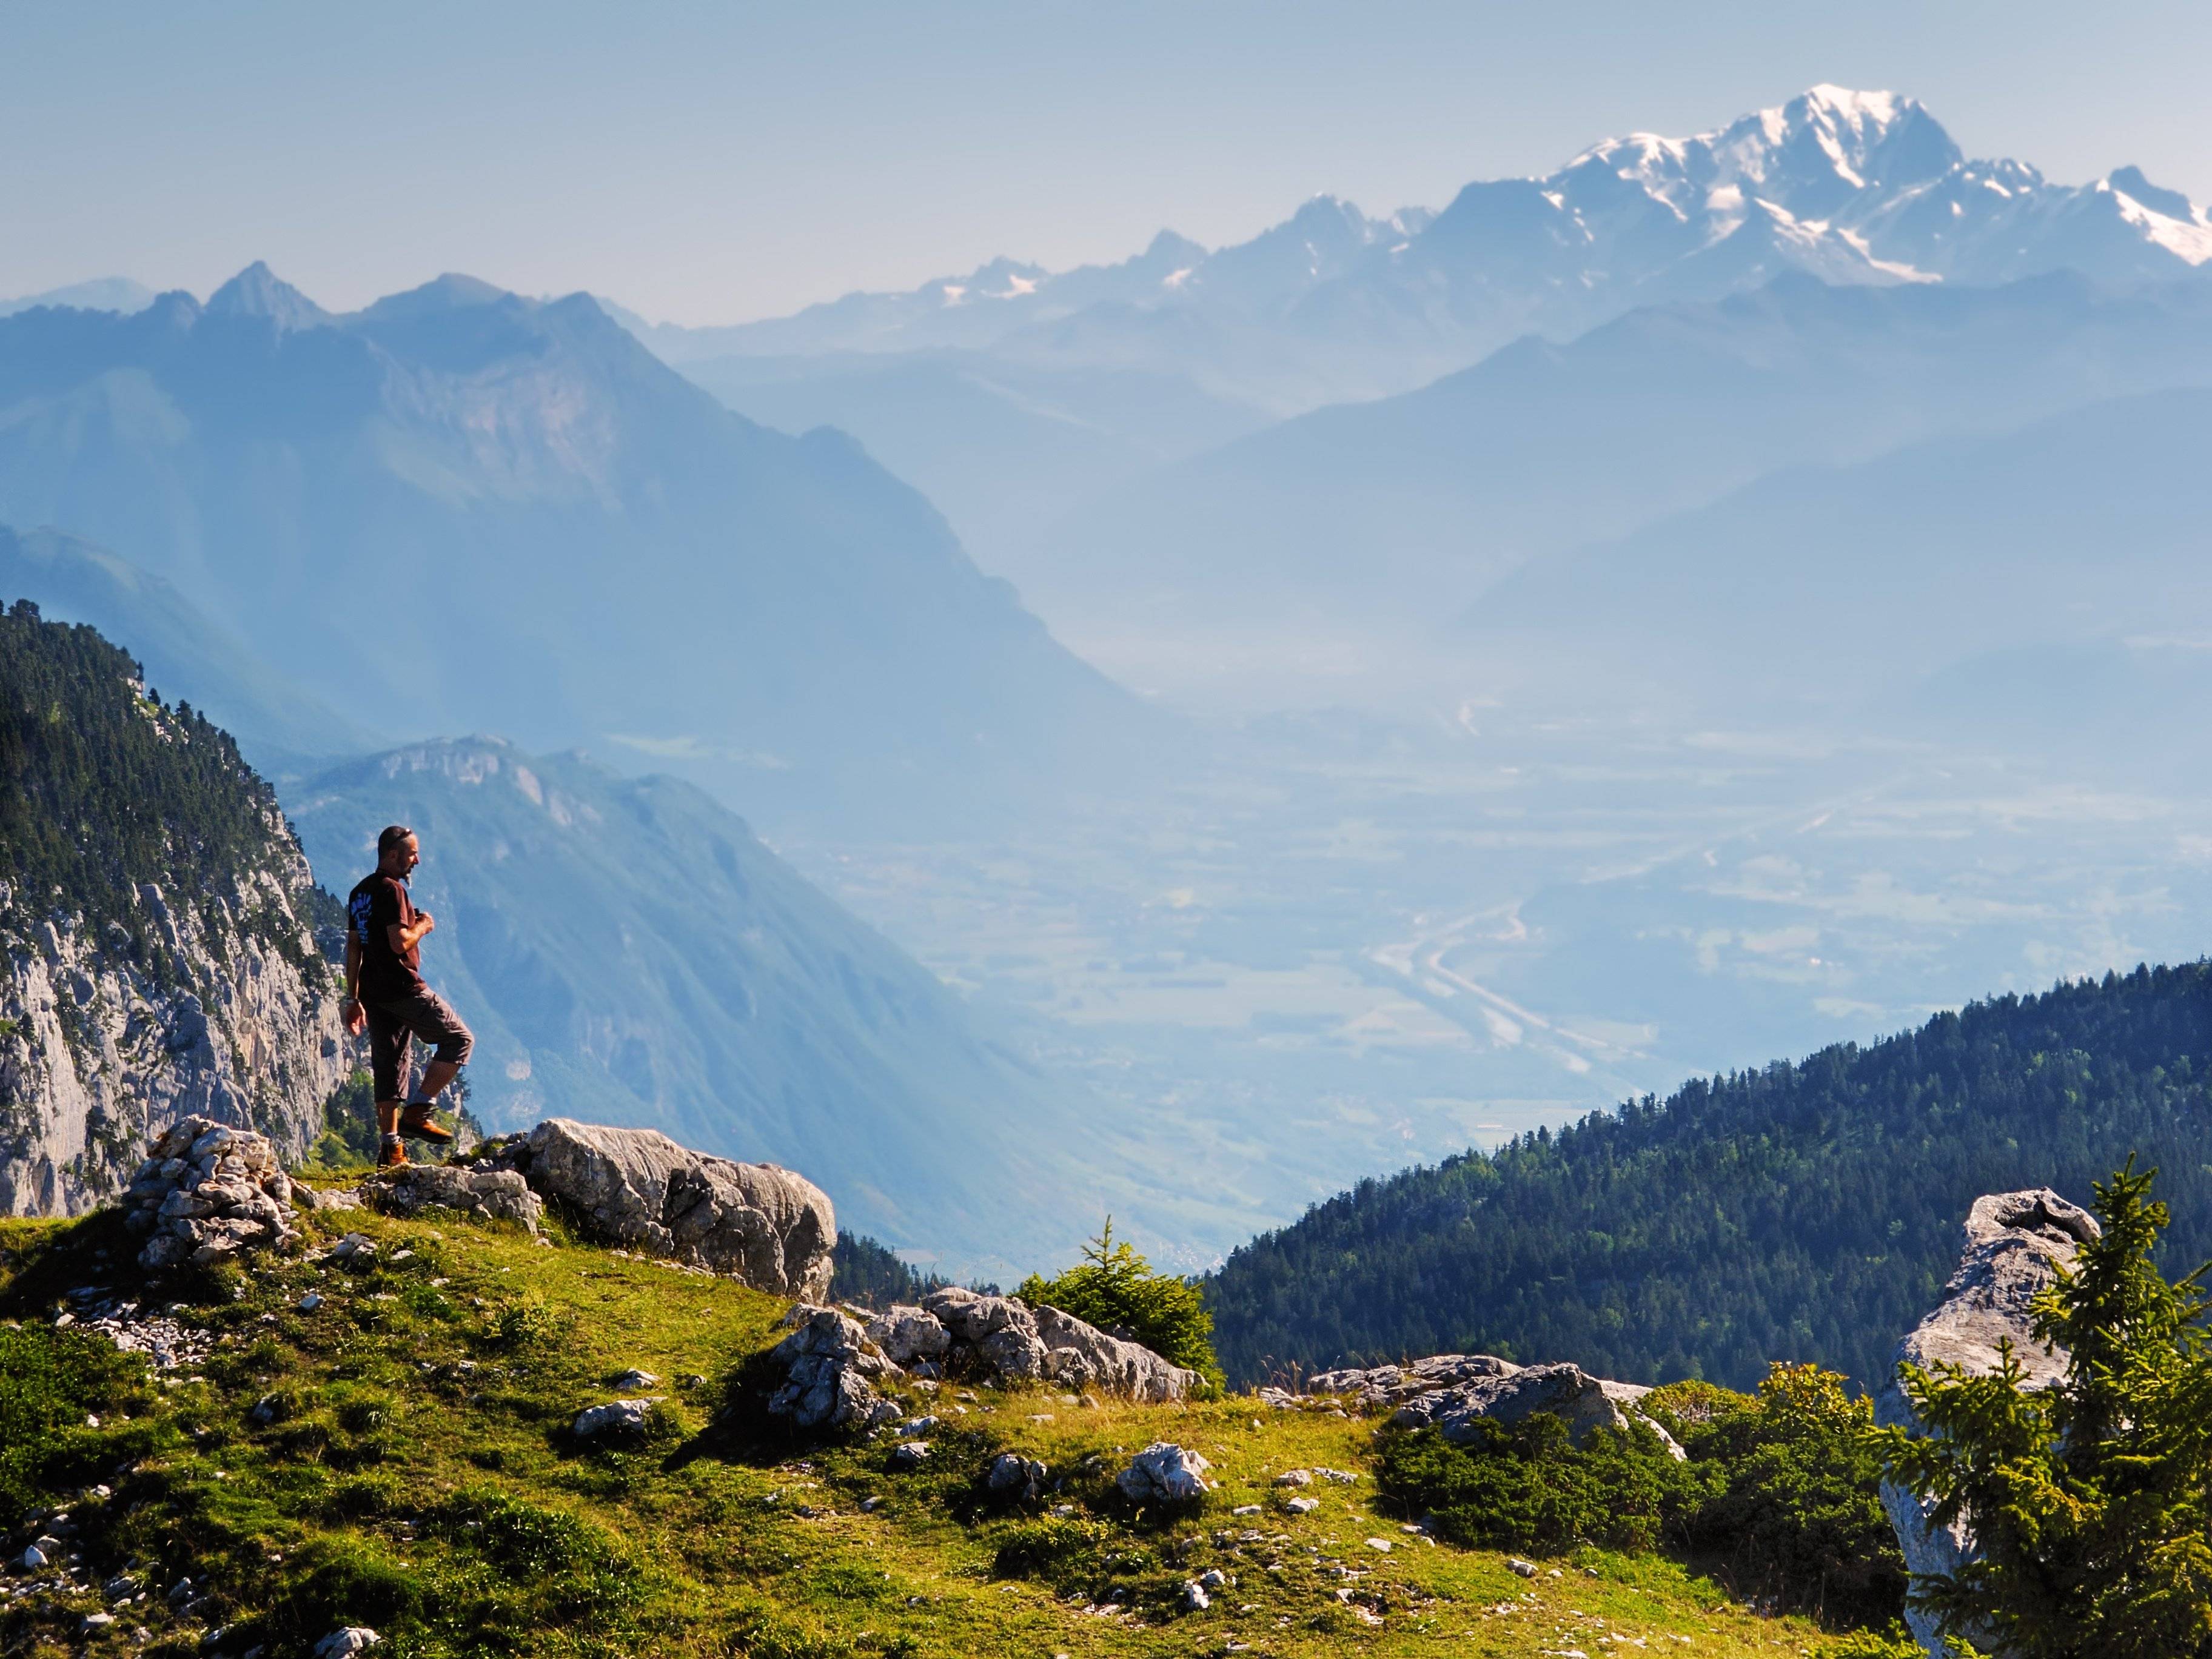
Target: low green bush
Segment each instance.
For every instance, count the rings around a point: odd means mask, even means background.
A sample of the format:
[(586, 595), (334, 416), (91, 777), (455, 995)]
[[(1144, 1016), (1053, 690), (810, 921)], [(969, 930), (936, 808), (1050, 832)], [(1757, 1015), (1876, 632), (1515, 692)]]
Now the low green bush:
[(1656, 1546), (1668, 1521), (1694, 1504), (1698, 1473), (1673, 1459), (1649, 1426), (1593, 1430), (1577, 1447), (1559, 1418), (1537, 1413), (1513, 1425), (1478, 1419), (1469, 1444), (1453, 1443), (1431, 1429), (1387, 1432), (1378, 1448), (1377, 1480), (1383, 1495), (1405, 1513), (1427, 1516), (1435, 1534), (1462, 1546), (1557, 1554), (1584, 1543), (1632, 1552)]
[(1849, 1395), (1844, 1377), (1810, 1365), (1776, 1365), (1755, 1396), (1695, 1382), (1674, 1383), (1646, 1397), (1644, 1408), (1684, 1445), (1687, 1458), (1676, 1460), (1648, 1427), (1593, 1431), (1578, 1447), (1558, 1419), (1539, 1414), (1511, 1425), (1478, 1421), (1473, 1442), (1455, 1445), (1430, 1430), (1387, 1432), (1378, 1450), (1378, 1480), (1384, 1496), (1407, 1515), (1429, 1516), (1438, 1535), (1466, 1546), (1555, 1553), (1584, 1544), (1635, 1552), (1666, 1545), (1736, 1589), (1845, 1627), (1887, 1627), (1902, 1614), (1906, 1582), (1903, 1562), (1879, 1498), (1880, 1459), (1870, 1441), (1871, 1403)]

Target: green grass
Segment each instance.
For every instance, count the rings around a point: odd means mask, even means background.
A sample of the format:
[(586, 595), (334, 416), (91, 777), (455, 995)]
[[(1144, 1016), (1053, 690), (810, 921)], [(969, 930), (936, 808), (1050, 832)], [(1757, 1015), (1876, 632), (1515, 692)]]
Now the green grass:
[[(196, 1281), (178, 1316), (215, 1334), (198, 1381), (161, 1379), (49, 1322), (71, 1286), (131, 1280), (130, 1242), (108, 1216), (72, 1224), (0, 1223), (0, 1414), (10, 1523), (27, 1504), (69, 1507), (94, 1584), (130, 1565), (151, 1593), (88, 1640), (80, 1623), (98, 1594), (6, 1604), (0, 1648), (13, 1656), (126, 1650), (186, 1659), (216, 1624), (231, 1654), (258, 1643), (285, 1659), (342, 1622), (376, 1626), (392, 1656), (687, 1655), (817, 1659), (887, 1654), (978, 1659), (1212, 1654), (1492, 1656), (1612, 1651), (1602, 1638), (1645, 1638), (1651, 1649), (1722, 1656), (1830, 1652), (1835, 1643), (1803, 1620), (1758, 1617), (1663, 1558), (1582, 1551), (1523, 1582), (1498, 1553), (1431, 1543), (1376, 1507), (1371, 1421), (1316, 1412), (1273, 1413), (1241, 1396), (1181, 1407), (1081, 1406), (1054, 1392), (941, 1389), (932, 1460), (911, 1474), (889, 1468), (889, 1443), (819, 1446), (790, 1441), (760, 1413), (761, 1364), (787, 1304), (726, 1281), (499, 1228), (348, 1215), (305, 1217), (310, 1229), (359, 1228), (382, 1245), (372, 1266), (266, 1261)], [(1132, 1512), (1111, 1485), (1128, 1451), (1174, 1439), (1211, 1459), (1221, 1486), (1194, 1513)], [(568, 1424), (631, 1365), (660, 1374), (669, 1402), (636, 1444), (594, 1449), (571, 1443)], [(1044, 1459), (1058, 1487), (1028, 1510), (989, 1499), (980, 1477), (1002, 1449)], [(1318, 1465), (1359, 1472), (1356, 1485), (1315, 1484), (1318, 1511), (1291, 1515), (1273, 1475)], [(1180, 1610), (1182, 1584), (1212, 1568), (1231, 1577), (1203, 1613)], [(161, 1594), (185, 1573), (206, 1588), (189, 1617), (168, 1611)], [(295, 1305), (312, 1288), (327, 1298), (313, 1314)], [(24, 1450), (15, 1425), (39, 1425)]]

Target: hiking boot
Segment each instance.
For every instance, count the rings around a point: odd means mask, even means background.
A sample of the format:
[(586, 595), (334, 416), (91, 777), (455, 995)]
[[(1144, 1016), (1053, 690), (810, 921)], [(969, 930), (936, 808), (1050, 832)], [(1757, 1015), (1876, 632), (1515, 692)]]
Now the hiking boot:
[(407, 1105), (399, 1120), (398, 1131), (404, 1136), (411, 1136), (439, 1145), (451, 1144), (454, 1138), (453, 1132), (439, 1125), (434, 1118), (432, 1105), (426, 1103)]
[(380, 1146), (376, 1168), (382, 1170), (404, 1166), (410, 1162), (404, 1144), (397, 1140)]

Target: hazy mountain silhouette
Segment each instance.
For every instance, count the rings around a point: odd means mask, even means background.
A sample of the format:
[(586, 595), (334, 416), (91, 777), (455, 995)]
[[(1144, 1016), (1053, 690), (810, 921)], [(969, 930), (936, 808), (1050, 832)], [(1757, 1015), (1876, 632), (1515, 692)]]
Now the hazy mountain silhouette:
[(1893, 699), (1900, 690), (1956, 664), (2018, 648), (2212, 637), (2212, 540), (2195, 483), (2212, 434), (2212, 389), (2189, 389), (2092, 404), (1998, 435), (1931, 439), (1858, 465), (1779, 471), (1707, 507), (1667, 519), (1620, 540), (1528, 566), (1487, 594), (1470, 620), (1469, 648), (1544, 659), (1552, 676), (1615, 689), (1660, 683), (1717, 706), (1834, 711)]
[(1133, 703), (1055, 644), (1006, 586), (978, 574), (929, 505), (833, 432), (794, 440), (739, 419), (654, 359), (586, 296), (537, 303), (453, 276), (335, 318), (257, 264), (200, 304), (173, 293), (133, 316), (40, 309), (0, 322), (0, 392), (13, 416), (0, 434), (0, 514), (86, 534), (171, 581), (289, 673), (389, 731), (503, 728), (535, 744), (578, 742), (684, 765), (745, 799), (816, 800), (857, 787), (879, 799), (966, 797), (992, 781), (1032, 787), (1076, 749), (1101, 759), (1137, 717)]
[(2197, 282), (2115, 296), (2063, 272), (1994, 289), (1946, 286), (1836, 287), (1789, 275), (1750, 295), (1637, 311), (1564, 346), (1526, 338), (1473, 368), (1397, 398), (1329, 408), (1245, 438), (1086, 507), (1039, 538), (1024, 576), (1050, 609), (1148, 594), (1161, 610), (1249, 618), (1256, 611), (1424, 618), (1440, 603), (1462, 605), (1515, 565), (1708, 500), (1781, 465), (1863, 459), (1930, 432), (2003, 426), (2121, 391), (2212, 382), (2212, 285)]

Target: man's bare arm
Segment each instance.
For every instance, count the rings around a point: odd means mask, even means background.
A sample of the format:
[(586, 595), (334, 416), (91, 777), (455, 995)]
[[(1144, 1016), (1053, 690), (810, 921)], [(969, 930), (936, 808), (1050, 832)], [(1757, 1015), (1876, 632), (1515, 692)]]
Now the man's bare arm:
[(347, 930), (344, 964), (346, 1000), (358, 1001), (358, 987), (362, 959), (362, 945), (350, 926)]
[(428, 913), (417, 911), (416, 920), (411, 925), (389, 924), (386, 934), (394, 954), (402, 954), (416, 946), (422, 938), (434, 930), (435, 919)]

